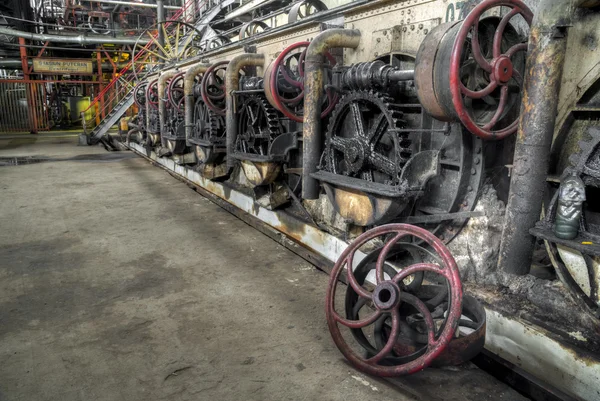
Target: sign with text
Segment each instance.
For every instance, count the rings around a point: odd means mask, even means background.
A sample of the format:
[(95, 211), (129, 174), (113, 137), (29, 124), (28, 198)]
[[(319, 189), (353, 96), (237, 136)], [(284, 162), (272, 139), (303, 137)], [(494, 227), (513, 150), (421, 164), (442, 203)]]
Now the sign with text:
[(36, 73), (72, 74), (92, 74), (93, 70), (93, 64), (91, 60), (68, 59), (33, 58), (33, 71)]

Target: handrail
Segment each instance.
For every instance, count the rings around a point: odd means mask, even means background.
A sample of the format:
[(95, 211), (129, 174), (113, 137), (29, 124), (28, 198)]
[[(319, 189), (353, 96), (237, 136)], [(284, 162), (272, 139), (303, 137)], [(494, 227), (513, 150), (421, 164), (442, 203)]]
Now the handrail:
[[(129, 61), (123, 69), (118, 73), (117, 77), (113, 78), (106, 86), (92, 101), (87, 108), (82, 111), (82, 113), (85, 113), (93, 107), (95, 107), (99, 102), (103, 101), (103, 98), (122, 76), (124, 74), (130, 70), (134, 62), (138, 60), (149, 48), (153, 44), (150, 42), (144, 46), (141, 51), (137, 53), (133, 60)], [(196, 3), (196, 0), (189, 0), (170, 18), (174, 19), (179, 18), (188, 8)], [(165, 23), (165, 28), (169, 27), (173, 23), (171, 22)], [(198, 11), (206, 1), (206, 0), (202, 4), (197, 7)], [(112, 103), (110, 98), (107, 103)], [(105, 107), (99, 111), (104, 111)], [(195, 15), (191, 17), (195, 19)], [(134, 81), (132, 79), (128, 81)]]

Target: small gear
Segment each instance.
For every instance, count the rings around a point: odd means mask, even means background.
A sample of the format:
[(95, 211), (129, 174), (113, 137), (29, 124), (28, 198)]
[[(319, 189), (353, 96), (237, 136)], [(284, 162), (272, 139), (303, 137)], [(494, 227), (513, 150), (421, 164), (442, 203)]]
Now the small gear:
[(276, 110), (269, 104), (264, 96), (259, 96), (253, 95), (246, 98), (240, 108), (238, 120), (239, 122), (239, 129), (235, 148), (236, 152), (253, 154), (267, 156), (272, 142), (281, 132), (279, 120)]
[(403, 114), (398, 105), (393, 103), (393, 99), (382, 94), (371, 91), (353, 91), (342, 97), (333, 111), (327, 132), (326, 141), (326, 147), (321, 160), (320, 169), (336, 174), (359, 178), (369, 181), (382, 183), (388, 185), (398, 185), (400, 181), (400, 173), (403, 165), (407, 162), (411, 154), (410, 143), (407, 132), (395, 132), (404, 126)]

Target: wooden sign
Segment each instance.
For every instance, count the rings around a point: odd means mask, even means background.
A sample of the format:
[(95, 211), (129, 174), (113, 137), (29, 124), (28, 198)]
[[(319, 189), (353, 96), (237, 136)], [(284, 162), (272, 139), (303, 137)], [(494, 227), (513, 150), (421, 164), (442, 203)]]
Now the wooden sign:
[(33, 71), (36, 73), (70, 74), (93, 74), (93, 64), (91, 60), (71, 59), (62, 59), (40, 58), (33, 58)]

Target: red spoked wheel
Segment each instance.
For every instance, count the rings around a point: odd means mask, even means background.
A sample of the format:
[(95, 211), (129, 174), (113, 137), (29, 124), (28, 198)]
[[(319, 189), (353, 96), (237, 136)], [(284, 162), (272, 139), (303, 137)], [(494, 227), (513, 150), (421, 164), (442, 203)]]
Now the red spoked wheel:
[[(300, 108), (303, 104), (304, 94), (304, 62), (307, 49), (310, 43), (308, 41), (295, 43), (284, 49), (269, 67), (265, 75), (265, 93), (271, 105), (280, 111), (288, 118), (299, 123), (303, 123), (303, 115)], [(330, 114), (338, 100), (338, 95), (332, 89), (328, 88), (324, 90), (326, 95), (322, 110), (321, 117), (323, 118)], [(325, 55), (327, 60), (326, 68), (332, 68), (336, 63), (335, 59), (328, 51)]]
[[(359, 236), (342, 254), (332, 270), (326, 297), (326, 316), (330, 332), (336, 345), (345, 357), (358, 369), (368, 374), (385, 377), (390, 377), (411, 374), (419, 371), (430, 365), (436, 357), (441, 354), (452, 339), (459, 324), (462, 311), (462, 287), (459, 270), (450, 252), (439, 239), (425, 229), (405, 224), (390, 224), (377, 227)], [(447, 311), (442, 324), (438, 329), (427, 304), (411, 293), (414, 289), (405, 283), (410, 276), (417, 277), (425, 272), (436, 275), (447, 284), (447, 292), (440, 295), (447, 297)], [(389, 357), (393, 357), (403, 325), (406, 320), (405, 312), (406, 308), (419, 313), (426, 339), (426, 344), (418, 354), (396, 363), (390, 363)], [(388, 259), (403, 239), (409, 237), (420, 240), (431, 247), (430, 262), (423, 262), (413, 258), (411, 264), (404, 266), (390, 263)], [(359, 262), (357, 255), (361, 253), (359, 249), (368, 243), (372, 245), (377, 238), (384, 238), (384, 245), (378, 250), (374, 271), (371, 280), (372, 286), (365, 281), (361, 284), (352, 270)], [(368, 326), (373, 325), (374, 329), (385, 321), (391, 321), (390, 329), (386, 334), (384, 343), (364, 346), (354, 334), (357, 329), (363, 330)], [(357, 295), (355, 306), (352, 311), (346, 309), (345, 318), (336, 310), (336, 289), (344, 271), (347, 278), (348, 290)], [(350, 330), (355, 337), (342, 333), (344, 327)], [(366, 316), (361, 316), (363, 309), (368, 309)]]
[(184, 82), (185, 72), (181, 72), (176, 75), (171, 79), (167, 88), (167, 95), (170, 105), (176, 110), (180, 113), (184, 113), (185, 109), (185, 105)]
[[(530, 27), (534, 13), (520, 0), (485, 0), (476, 6), (462, 23), (454, 41), (450, 62), (450, 88), (454, 109), (457, 116), (468, 130), (482, 139), (498, 140), (514, 133), (518, 127), (518, 113), (513, 113), (512, 121), (504, 121), (511, 104), (511, 92), (520, 92), (523, 86), (524, 60), (521, 68), (517, 68), (514, 58), (518, 54), (527, 50), (527, 43), (515, 43), (511, 40), (514, 30), (508, 23), (519, 14)], [(495, 7), (509, 7), (510, 11), (501, 18), (492, 35), (487, 35), (482, 42), (480, 24), (483, 14)], [(491, 105), (495, 109), (493, 113), (489, 113), (487, 118), (477, 118), (474, 111), (474, 106), (479, 100)]]
[(214, 112), (219, 115), (225, 116), (226, 112), (226, 105), (225, 98), (226, 94), (225, 81), (225, 73), (229, 61), (222, 61), (211, 65), (204, 74), (201, 84), (201, 96), (206, 105)]
[(147, 104), (152, 108), (157, 110), (159, 105), (158, 83), (158, 79), (155, 79), (148, 84), (146, 90), (146, 96)]
[(135, 104), (140, 108), (145, 108), (146, 100), (146, 87), (148, 83), (149, 82), (139, 82), (134, 89), (134, 93), (133, 95)]

